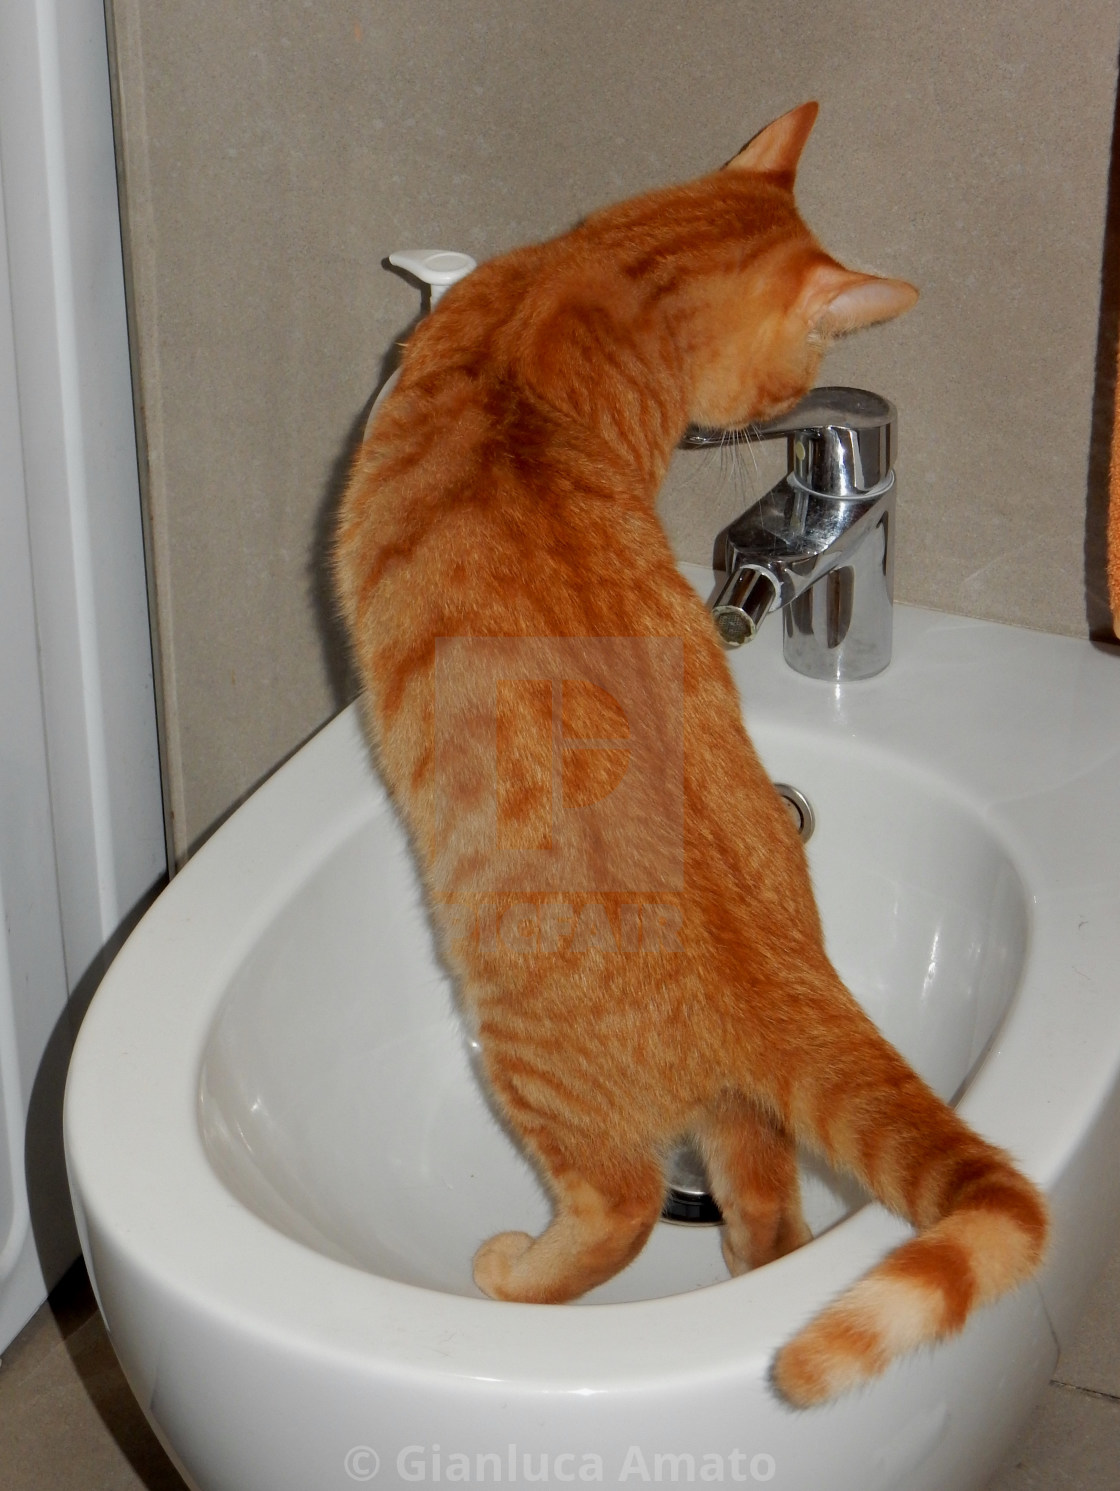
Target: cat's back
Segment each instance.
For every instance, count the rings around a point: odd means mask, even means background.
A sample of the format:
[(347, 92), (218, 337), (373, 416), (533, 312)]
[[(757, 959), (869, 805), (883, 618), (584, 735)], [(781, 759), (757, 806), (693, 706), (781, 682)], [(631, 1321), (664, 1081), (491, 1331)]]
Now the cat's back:
[(611, 406), (610, 389), (633, 316), (625, 299), (633, 293), (584, 235), (570, 234), (484, 263), (447, 293), (436, 312), (418, 326), (404, 351), (398, 383), (378, 408), (355, 462), (340, 510), (336, 556), (340, 596), (353, 635), (369, 637), (370, 649), (358, 649), (367, 684), (374, 682), (396, 636), (487, 635), (617, 635), (624, 577), (616, 560), (621, 547), (642, 546), (648, 562), (673, 568), (651, 501), (662, 473), (644, 458), (664, 442), (643, 430), (640, 410), (604, 429), (597, 411)]

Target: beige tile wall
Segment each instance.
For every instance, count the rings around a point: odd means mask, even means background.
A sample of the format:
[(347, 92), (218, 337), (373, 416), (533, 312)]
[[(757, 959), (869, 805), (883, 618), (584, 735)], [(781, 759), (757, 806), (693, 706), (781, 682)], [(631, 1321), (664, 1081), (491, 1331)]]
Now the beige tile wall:
[[(348, 684), (321, 577), (325, 537), (348, 446), (391, 347), (414, 315), (416, 294), (381, 263), (396, 246), (447, 246), (482, 256), (562, 228), (591, 206), (715, 166), (772, 116), (813, 95), (824, 107), (800, 175), (803, 212), (830, 248), (853, 263), (913, 278), (924, 298), (908, 319), (838, 349), (825, 376), (872, 387), (896, 399), (902, 423), (898, 590), (903, 600), (1075, 634), (1086, 632), (1099, 588), (1099, 461), (1088, 481), (1090, 422), (1111, 396), (1096, 367), (1120, 15), (1113, 1), (943, 0), (793, 0), (766, 6), (742, 0), (424, 0), (233, 0), (191, 5), (112, 0), (131, 286), (145, 433), (170, 782), (179, 854), (343, 701)], [(682, 455), (662, 507), (683, 556), (708, 558), (712, 536), (763, 477), (728, 479)]]

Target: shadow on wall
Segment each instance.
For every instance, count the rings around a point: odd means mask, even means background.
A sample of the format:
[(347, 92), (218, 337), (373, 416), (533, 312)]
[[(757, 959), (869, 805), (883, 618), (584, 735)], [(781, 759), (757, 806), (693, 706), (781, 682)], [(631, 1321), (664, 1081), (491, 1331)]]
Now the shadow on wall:
[[(394, 338), (383, 355), (374, 389), (353, 419), (329, 471), (316, 512), (305, 572), (310, 609), (318, 636), (324, 671), (332, 699), (332, 715), (344, 709), (361, 691), (360, 680), (353, 666), (348, 639), (335, 597), (333, 573), (333, 551), (338, 512), (356, 455), (361, 445), (372, 405), (381, 389), (400, 364), (404, 345), (422, 318), (423, 309)], [(190, 844), (178, 863), (180, 869), (226, 821), (278, 768), (307, 743), (305, 738), (292, 743), (263, 776), (251, 782)], [(382, 267), (389, 269), (388, 260), (382, 260)]]
[(1084, 564), (1086, 615), (1092, 640), (1114, 642), (1107, 582), (1107, 534), (1110, 456), (1117, 385), (1117, 359), (1120, 334), (1120, 90), (1114, 114), (1102, 261), (1100, 305), (1088, 463)]
[[(332, 700), (331, 715), (344, 709), (361, 691), (360, 679), (354, 669), (345, 628), (338, 609), (333, 580), (333, 552), (338, 510), (357, 454), (361, 446), (368, 417), (378, 393), (400, 364), (403, 348), (423, 316), (423, 309), (395, 335), (382, 357), (374, 389), (352, 420), (328, 473), (315, 514), (305, 571), (309, 608), (316, 629), (324, 673)], [(258, 787), (306, 743), (306, 736), (292, 743), (264, 774), (252, 782), (190, 842), (177, 867), (181, 868)], [(399, 273), (383, 259), (382, 268)], [(426, 288), (405, 275), (421, 292)]]
[[(354, 670), (346, 634), (335, 599), (332, 562), (337, 514), (374, 400), (386, 382), (399, 366), (404, 346), (424, 314), (422, 309), (395, 337), (382, 359), (375, 388), (351, 425), (340, 451), (331, 469), (316, 515), (307, 571), (310, 597), (321, 649), (324, 667), (336, 711), (346, 706), (360, 691), (360, 682)], [(400, 273), (384, 259), (381, 268)], [(405, 274), (422, 292), (425, 288)]]

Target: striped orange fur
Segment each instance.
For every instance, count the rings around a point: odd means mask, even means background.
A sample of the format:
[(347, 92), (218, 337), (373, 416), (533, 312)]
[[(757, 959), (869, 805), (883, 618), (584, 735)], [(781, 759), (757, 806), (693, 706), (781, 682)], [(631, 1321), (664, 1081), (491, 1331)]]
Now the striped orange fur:
[(557, 239), (491, 260), (453, 288), (407, 344), (398, 386), (384, 402), (356, 459), (337, 528), (337, 587), (365, 688), (369, 735), (381, 770), (412, 836), (444, 955), (479, 1041), (492, 1095), (539, 1169), (555, 1209), (541, 1237), (505, 1232), (481, 1244), (473, 1265), (478, 1286), (496, 1299), (567, 1301), (617, 1272), (638, 1253), (660, 1213), (667, 1151), (685, 1135), (701, 1147), (724, 1218), (724, 1256), (735, 1274), (805, 1243), (794, 1148), (802, 1140), (911, 1222), (918, 1233), (810, 1323), (776, 1357), (774, 1383), (793, 1405), (815, 1404), (880, 1373), (895, 1356), (958, 1330), (973, 1309), (1027, 1279), (1045, 1250), (1047, 1215), (1036, 1189), (925, 1086), (864, 1015), (827, 960), (803, 849), (753, 750), (710, 618), (678, 572), (653, 502), (685, 423), (737, 426), (781, 412), (809, 389), (831, 338), (906, 310), (917, 296), (911, 285), (846, 270), (818, 246), (793, 205), (793, 175), (818, 111), (810, 103), (772, 123), (722, 171), (600, 211)]

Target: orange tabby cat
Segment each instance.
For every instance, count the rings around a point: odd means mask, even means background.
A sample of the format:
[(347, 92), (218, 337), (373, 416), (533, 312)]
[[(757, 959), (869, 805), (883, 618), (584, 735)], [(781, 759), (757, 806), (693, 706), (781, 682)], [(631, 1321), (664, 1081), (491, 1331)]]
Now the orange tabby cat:
[(911, 285), (846, 270), (820, 248), (794, 209), (793, 175), (818, 109), (809, 103), (772, 123), (720, 172), (598, 212), (558, 239), (487, 262), (451, 291), (409, 341), (398, 386), (383, 403), (356, 461), (337, 530), (338, 587), (363, 680), (374, 750), (423, 866), (434, 919), (496, 1102), (548, 1184), (555, 1216), (540, 1238), (507, 1231), (482, 1244), (473, 1262), (476, 1284), (499, 1300), (567, 1301), (613, 1275), (638, 1254), (660, 1214), (666, 1153), (685, 1135), (701, 1148), (724, 1219), (723, 1254), (734, 1275), (805, 1243), (794, 1152), (801, 1139), (915, 1225), (917, 1233), (813, 1320), (776, 1357), (773, 1380), (791, 1404), (813, 1405), (881, 1372), (895, 1356), (958, 1330), (972, 1309), (1025, 1281), (1044, 1254), (1048, 1218), (1037, 1190), (926, 1087), (860, 1010), (827, 959), (802, 847), (752, 748), (710, 616), (678, 572), (653, 502), (686, 423), (735, 427), (784, 411), (809, 389), (831, 337), (904, 312), (917, 297)]

